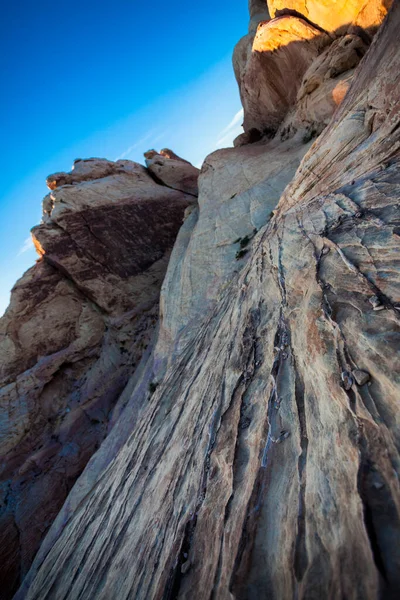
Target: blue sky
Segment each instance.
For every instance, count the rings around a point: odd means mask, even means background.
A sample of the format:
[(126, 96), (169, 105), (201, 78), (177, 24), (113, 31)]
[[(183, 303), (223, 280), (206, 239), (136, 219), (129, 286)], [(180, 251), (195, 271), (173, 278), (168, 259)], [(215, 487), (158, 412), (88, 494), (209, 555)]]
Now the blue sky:
[(11, 286), (35, 261), (36, 255), (30, 243), (29, 229), (41, 219), (41, 201), (46, 192), (45, 177), (52, 172), (70, 170), (73, 159), (96, 156), (110, 159), (125, 158), (143, 162), (143, 152), (150, 148), (169, 147), (197, 165), (217, 147), (229, 146), (241, 129), (241, 106), (231, 64), (233, 46), (247, 30), (247, 0), (204, 0), (201, 4), (172, 0), (168, 2), (156, 0), (150, 3), (126, 0), (113, 3), (103, 0), (58, 1), (38, 0), (15, 0), (3, 8), (0, 24), (0, 65), (2, 76), (2, 93), (0, 97), (0, 238), (2, 245), (0, 264), (0, 315), (8, 305)]

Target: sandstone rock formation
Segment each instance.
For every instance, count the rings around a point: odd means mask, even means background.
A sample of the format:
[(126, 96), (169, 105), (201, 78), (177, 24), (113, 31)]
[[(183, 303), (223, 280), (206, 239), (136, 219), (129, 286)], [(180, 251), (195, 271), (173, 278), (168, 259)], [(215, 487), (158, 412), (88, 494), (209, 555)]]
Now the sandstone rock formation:
[(252, 43), (251, 52), (245, 61), (239, 64), (236, 71), (244, 110), (244, 126), (245, 132), (253, 128), (270, 135), (275, 133), (287, 112), (289, 108), (293, 106), (304, 74), (308, 68), (330, 41), (328, 36), (302, 19), (291, 16), (285, 16), (280, 18), (260, 23)]
[(157, 153), (154, 149), (145, 153), (146, 165), (150, 173), (156, 181), (160, 181), (163, 185), (197, 196), (198, 192), (198, 186), (197, 182), (199, 174), (199, 170), (187, 161), (181, 158), (169, 149), (164, 149)]
[(192, 598), (241, 599), (340, 598), (360, 599), (397, 598), (400, 593), (400, 432), (398, 347), (400, 342), (399, 203), (400, 124), (397, 33), (400, 23), (398, 1), (371, 46), (371, 38), (391, 2), (306, 2), (250, 0), (250, 31), (235, 48), (234, 63), (245, 111), (245, 133), (233, 147), (208, 155), (200, 172), (169, 149), (145, 153), (147, 169), (130, 161), (78, 160), (71, 172), (48, 177), (49, 194), (43, 202), (43, 223), (32, 231), (40, 259), (15, 286), (9, 310), (0, 322), (1, 389), (0, 394), (1, 459), (0, 564), (2, 597), (9, 598), (40, 548), (15, 600)]
[[(310, 145), (301, 138), (282, 143), (279, 138), (262, 144), (254, 144), (235, 149), (221, 149), (208, 156), (204, 162), (199, 180), (199, 207), (192, 210), (180, 231), (173, 251), (161, 293), (161, 309), (163, 318), (160, 323), (160, 333), (156, 353), (169, 358), (171, 349), (185, 343), (186, 336), (177, 334), (192, 323), (218, 303), (221, 292), (241, 269), (247, 256), (251, 242), (258, 230), (267, 223), (284, 189), (293, 177), (300, 162)], [(251, 193), (248, 189), (251, 181)]]
[(335, 0), (333, 3), (332, 0), (267, 0), (269, 11), (272, 18), (278, 17), (284, 14), (299, 14), (310, 22), (324, 30), (331, 33), (338, 32), (342, 33), (347, 31), (349, 27), (353, 24), (366, 30), (376, 30), (382, 22), (391, 3), (390, 0)]
[[(360, 65), (353, 55), (365, 53), (365, 37), (346, 32), (315, 55), (296, 83), (299, 92), (275, 121), (275, 138), (214, 153), (206, 159), (199, 177), (199, 205), (188, 209), (174, 248), (161, 294), (160, 323), (157, 343), (135, 379), (114, 426), (71, 491), (43, 543), (15, 600), (194, 598), (237, 599), (346, 598), (357, 600), (399, 597), (400, 591), (400, 413), (398, 403), (400, 388), (398, 351), (400, 339), (399, 210), (400, 125), (399, 45), (400, 3), (396, 2)], [(305, 98), (323, 89), (332, 91), (325, 73), (343, 63), (351, 74), (330, 123), (314, 143), (296, 123), (307, 115)], [(334, 106), (317, 111), (315, 102), (310, 122), (324, 127)], [(277, 68), (287, 63), (278, 50), (275, 54)], [(302, 3), (290, 3), (289, 9), (301, 13)]]
[(41, 258), (14, 286), (10, 305), (0, 323), (0, 502), (0, 596), (8, 598), (27, 571), (40, 544), (75, 481), (108, 432), (113, 408), (118, 399), (120, 406), (129, 390), (129, 380), (151, 340), (158, 321), (159, 294), (172, 246), (187, 207), (195, 202), (193, 196), (160, 185), (143, 166), (130, 161), (77, 160), (71, 173), (59, 173), (48, 178), (48, 185), (53, 191), (43, 201), (43, 223), (31, 231)]
[[(249, 34), (242, 38), (235, 49), (233, 63), (244, 109), (244, 120), (245, 140), (248, 141), (249, 132), (258, 131), (261, 135), (271, 136), (275, 133), (290, 109), (297, 107), (297, 118), (290, 123), (292, 132), (301, 129), (320, 133), (345, 95), (352, 77), (354, 69), (364, 54), (373, 34), (385, 16), (391, 2), (381, 0), (344, 2), (334, 2), (327, 0), (322, 2), (272, 1), (267, 2), (272, 21), (253, 9)], [(313, 93), (318, 88), (317, 92), (299, 104), (300, 99)], [(260, 18), (257, 29), (254, 24)]]
[(368, 44), (359, 35), (347, 34), (337, 38), (310, 66), (305, 73), (297, 93), (295, 104), (281, 125), (280, 129), (282, 137), (290, 137), (295, 132), (305, 130), (307, 135), (312, 137), (320, 133), (328, 124), (335, 110), (342, 102), (351, 82), (355, 68), (368, 49)]

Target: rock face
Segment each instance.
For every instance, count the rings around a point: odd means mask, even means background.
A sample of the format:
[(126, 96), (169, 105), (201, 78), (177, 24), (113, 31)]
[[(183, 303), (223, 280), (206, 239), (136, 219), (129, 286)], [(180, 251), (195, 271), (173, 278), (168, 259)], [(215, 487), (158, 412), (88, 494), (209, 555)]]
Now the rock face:
[(187, 327), (190, 335), (191, 324), (218, 303), (222, 291), (242, 268), (248, 254), (251, 241), (255, 235), (268, 221), (285, 187), (292, 179), (300, 162), (310, 145), (301, 138), (282, 143), (280, 139), (245, 146), (240, 148), (219, 150), (208, 156), (204, 162), (199, 180), (199, 206), (192, 210), (179, 233), (171, 258), (161, 294), (161, 309), (163, 317), (160, 323), (160, 334), (156, 352), (164, 357), (171, 357), (170, 351), (186, 343), (186, 336), (178, 333)]
[(113, 162), (97, 159), (75, 162), (72, 173), (59, 173), (48, 178), (48, 185), (53, 191), (43, 201), (43, 223), (31, 231), (41, 258), (17, 283), (12, 292), (11, 303), (0, 323), (0, 500), (0, 530), (1, 598), (10, 597), (27, 571), (40, 544), (75, 481), (108, 432), (113, 409), (118, 399), (117, 414), (125, 401), (123, 392), (129, 393), (129, 381), (152, 339), (158, 321), (159, 295), (172, 247), (187, 207), (197, 200), (193, 196), (158, 184), (143, 166), (127, 161)]
[(337, 107), (341, 104), (353, 77), (355, 68), (368, 49), (368, 43), (359, 35), (347, 34), (337, 38), (325, 51), (321, 53), (305, 72), (298, 90), (295, 104), (286, 116), (280, 128), (282, 137), (290, 137), (294, 133), (305, 129), (306, 135), (312, 137), (321, 132), (327, 125)]
[(199, 170), (187, 161), (182, 159), (169, 149), (162, 149), (159, 154), (153, 150), (145, 153), (146, 163), (147, 168), (155, 180), (173, 189), (179, 190), (191, 195), (198, 196), (198, 182)]
[(330, 38), (325, 34), (302, 19), (291, 16), (285, 16), (278, 19), (260, 23), (252, 43), (251, 52), (245, 61), (239, 64), (236, 71), (244, 110), (244, 128), (245, 132), (254, 128), (267, 135), (274, 134), (290, 108), (295, 104), (297, 93), (302, 81), (303, 75), (319, 54), (329, 44)]
[[(255, 130), (262, 136), (270, 136), (275, 134), (290, 109), (297, 109), (296, 118), (286, 125), (285, 131), (296, 131), (301, 129), (320, 133), (327, 124), (348, 89), (354, 70), (367, 49), (372, 35), (383, 20), (391, 1), (373, 1), (333, 2), (329, 0), (322, 2), (283, 2), (268, 1), (269, 14), (273, 17), (271, 21), (254, 9), (250, 24), (250, 31), (236, 46), (233, 59), (235, 73), (239, 86), (244, 112), (244, 127), (245, 135)], [(256, 19), (260, 18), (257, 29), (255, 27)]]
[[(119, 419), (74, 486), (43, 543), (15, 600), (215, 598), (219, 600), (340, 598), (357, 600), (399, 597), (400, 591), (400, 413), (398, 403), (400, 388), (398, 349), (400, 340), (399, 211), (400, 159), (399, 50), (400, 3), (396, 2), (361, 64), (356, 67), (357, 48), (364, 54), (364, 37), (348, 32), (314, 53), (316, 36), (310, 36), (312, 50), (296, 83), (299, 92), (275, 121), (275, 138), (220, 151), (208, 156), (199, 176), (199, 205), (188, 209), (174, 248), (162, 289), (158, 341), (136, 379)], [(295, 124), (307, 114), (305, 98), (322, 90), (332, 93), (326, 72), (345, 63), (349, 89), (325, 130), (313, 144)], [(309, 122), (318, 121), (323, 128), (334, 105), (319, 112), (314, 108)], [(277, 48), (275, 55), (277, 69), (286, 64)]]
[(347, 31), (349, 27), (353, 24), (366, 30), (371, 29), (377, 29), (386, 15), (391, 2), (387, 0), (271, 0), (267, 0), (269, 11), (272, 18), (278, 17), (284, 14), (299, 14), (315, 25), (328, 32), (338, 32), (342, 33)]

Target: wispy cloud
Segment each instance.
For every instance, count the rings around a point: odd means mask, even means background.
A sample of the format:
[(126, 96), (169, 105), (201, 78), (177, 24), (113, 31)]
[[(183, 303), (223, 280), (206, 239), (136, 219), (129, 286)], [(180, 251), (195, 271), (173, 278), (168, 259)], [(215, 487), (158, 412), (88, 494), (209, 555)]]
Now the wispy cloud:
[(161, 139), (165, 138), (168, 133), (169, 133), (169, 129), (167, 129), (165, 130), (159, 134), (156, 138), (152, 139), (152, 144), (153, 146), (157, 144)]
[(115, 161), (124, 159), (125, 158), (130, 155), (133, 151), (141, 146), (153, 135), (154, 131), (153, 130), (149, 132), (137, 142), (129, 147), (117, 157), (114, 159)]
[(243, 132), (241, 123), (243, 119), (243, 108), (236, 113), (229, 124), (219, 133), (218, 138), (219, 138), (216, 144), (217, 148), (222, 146), (227, 143), (231, 143), (234, 138), (238, 135)]
[(137, 142), (129, 147), (120, 155), (114, 159), (115, 161), (124, 159), (131, 155), (134, 150), (139, 149), (144, 153), (148, 148), (144, 146), (145, 142), (149, 141), (151, 139), (153, 145), (157, 143), (161, 139), (168, 133), (168, 130), (163, 131), (163, 132), (152, 139), (152, 137), (155, 133), (155, 130), (153, 129), (144, 136)]
[(26, 238), (17, 255), (18, 256), (19, 256), (30, 250), (34, 249), (33, 241), (31, 236), (27, 237), (29, 238)]

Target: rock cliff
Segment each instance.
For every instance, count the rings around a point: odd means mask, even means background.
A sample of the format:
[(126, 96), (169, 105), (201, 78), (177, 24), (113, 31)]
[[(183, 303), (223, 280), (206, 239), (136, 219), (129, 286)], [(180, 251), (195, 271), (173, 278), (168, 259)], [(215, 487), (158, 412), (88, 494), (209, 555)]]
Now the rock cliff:
[[(126, 369), (124, 383), (108, 402), (115, 405), (108, 434), (76, 482), (54, 520), (15, 599), (37, 600), (214, 598), (220, 600), (340, 598), (377, 600), (400, 596), (400, 409), (400, 382), (399, 167), (400, 163), (399, 50), (400, 3), (395, 1), (377, 34), (390, 3), (377, 0), (346, 2), (250, 2), (249, 32), (234, 49), (234, 66), (244, 107), (244, 132), (230, 149), (218, 150), (206, 158), (198, 178), (192, 166), (168, 150), (146, 152), (146, 168), (127, 163), (94, 162), (92, 179), (80, 163), (70, 175), (57, 174), (48, 179), (53, 192), (44, 202), (45, 220), (33, 233), (43, 257), (13, 293), (16, 310), (3, 317), (11, 341), (22, 339), (16, 327), (26, 308), (30, 332), (44, 330), (43, 351), (21, 345), (13, 353), (22, 381), (10, 371), (13, 400), (5, 400), (11, 454), (5, 465), (22, 464), (22, 443), (32, 428), (38, 440), (43, 433), (42, 414), (60, 398), (79, 415), (72, 398), (100, 404), (83, 387), (73, 396), (64, 373), (56, 382), (46, 370), (65, 347), (78, 359), (64, 358), (68, 369), (80, 369), (73, 381), (110, 384), (116, 368), (105, 369), (119, 334), (107, 342), (112, 323), (130, 319), (129, 303), (149, 294), (149, 280), (140, 278), (138, 297), (135, 281), (163, 260), (154, 247), (166, 236), (163, 253), (173, 244), (185, 206), (185, 219), (174, 244), (159, 297), (159, 319), (153, 342), (135, 370), (139, 357)], [(78, 293), (80, 312), (64, 320), (54, 304), (54, 323), (69, 344), (59, 348), (43, 325), (38, 327), (40, 302), (27, 302), (44, 284), (51, 290), (52, 303)], [(140, 208), (124, 208), (140, 190), (147, 203), (168, 197), (179, 215), (169, 237), (151, 220), (147, 234)], [(35, 471), (30, 470), (25, 498), (11, 480), (12, 506), (31, 515)], [(35, 369), (50, 388), (33, 403), (37, 416), (24, 421), (28, 406), (20, 390), (36, 388)], [(63, 432), (65, 417), (71, 441), (79, 445), (83, 429), (74, 438), (68, 423), (72, 410), (48, 431)], [(148, 242), (148, 250), (140, 243), (136, 254), (129, 217)], [(43, 466), (25, 440), (23, 448), (32, 465)], [(138, 329), (131, 322), (125, 340), (137, 345)], [(158, 293), (164, 272), (160, 270), (151, 310), (158, 311)], [(107, 188), (107, 178), (127, 179), (123, 187)], [(14, 507), (5, 512), (13, 528), (19, 522)], [(37, 485), (43, 498), (53, 490), (42, 482)], [(97, 230), (93, 211), (99, 211), (104, 227)], [(105, 348), (92, 359), (90, 348)], [(112, 200), (102, 202), (106, 188)], [(71, 332), (82, 332), (76, 344)]]
[[(15, 285), (8, 310), (0, 321), (0, 423), (1, 489), (0, 533), (1, 595), (7, 598), (29, 568), (36, 551), (75, 481), (110, 429), (114, 407), (123, 392), (142, 356), (148, 351), (158, 320), (159, 294), (173, 244), (183, 219), (185, 209), (196, 201), (192, 191), (185, 193), (160, 184), (160, 180), (175, 172), (175, 160), (166, 159), (156, 182), (148, 169), (131, 161), (77, 160), (71, 173), (58, 173), (49, 177), (47, 183), (52, 192), (43, 200), (43, 222), (31, 231), (40, 259)], [(191, 189), (198, 170), (182, 161), (184, 175), (191, 180)]]

